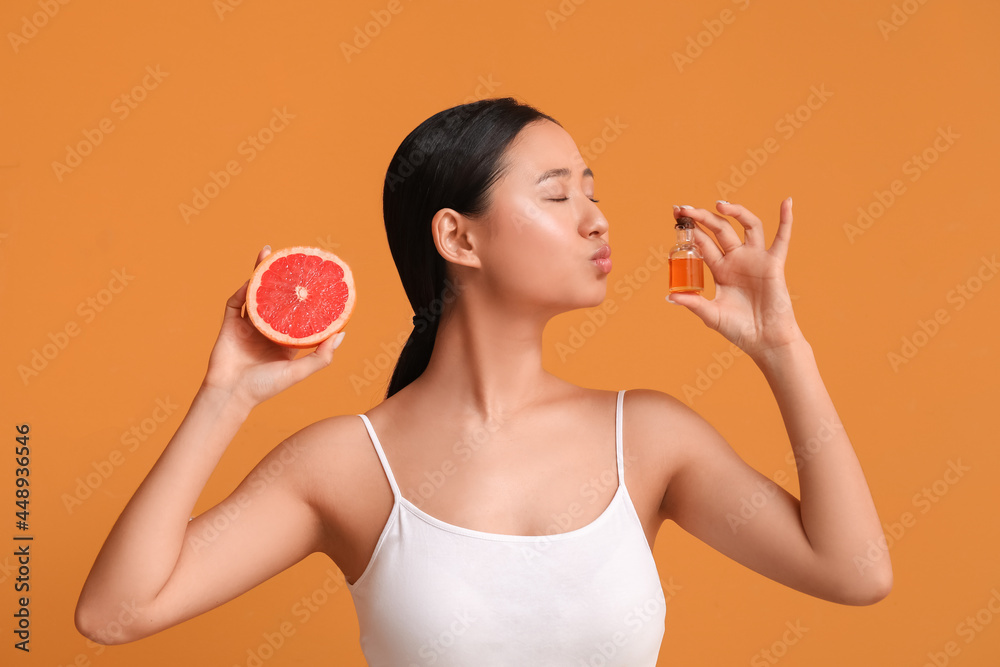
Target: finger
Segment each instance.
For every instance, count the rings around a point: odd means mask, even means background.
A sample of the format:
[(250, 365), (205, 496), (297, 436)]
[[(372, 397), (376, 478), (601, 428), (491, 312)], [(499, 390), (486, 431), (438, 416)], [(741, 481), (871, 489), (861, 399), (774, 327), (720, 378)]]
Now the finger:
[(723, 252), (727, 253), (741, 246), (742, 242), (729, 221), (714, 213), (705, 209), (699, 209), (685, 205), (680, 207), (679, 215), (689, 217), (707, 227), (715, 236)]
[(760, 219), (747, 209), (741, 205), (730, 203), (720, 199), (717, 203), (717, 207), (721, 212), (734, 218), (741, 224), (744, 229), (744, 244), (749, 246), (758, 248), (764, 250), (765, 246), (763, 232), (763, 225)]
[(703, 321), (706, 326), (715, 329), (719, 318), (718, 313), (718, 308), (713, 300), (709, 300), (699, 294), (691, 293), (673, 293), (668, 296), (668, 300), (672, 302), (686, 307)]
[(770, 251), (773, 255), (779, 258), (782, 262), (786, 259), (790, 240), (791, 230), (793, 217), (792, 212), (792, 197), (789, 197), (781, 203), (779, 217), (779, 226), (771, 246)]
[(693, 232), (693, 239), (703, 258), (710, 270), (714, 268), (724, 255), (716, 243), (715, 239), (695, 224)]
[(235, 330), (240, 337), (244, 339), (254, 334), (256, 329), (245, 316), (246, 297), (249, 281), (248, 279), (241, 286), (227, 301), (224, 317), (224, 322), (230, 319), (238, 318), (242, 321), (236, 323)]
[(247, 288), (249, 284), (249, 280), (247, 280), (231, 295), (227, 301), (226, 308), (226, 314), (229, 315), (231, 309), (237, 311), (238, 311), (245, 305)]
[(270, 245), (265, 245), (259, 253), (254, 265), (254, 269), (271, 253), (271, 249)]
[(335, 334), (318, 345), (316, 349), (311, 353), (293, 361), (288, 369), (288, 376), (292, 383), (296, 383), (331, 364), (335, 348), (338, 348), (347, 332), (342, 331)]
[[(711, 270), (724, 255), (717, 245), (715, 239), (697, 225), (694, 225), (692, 236), (694, 243)], [(673, 207), (675, 220), (676, 219), (685, 215), (677, 205)]]

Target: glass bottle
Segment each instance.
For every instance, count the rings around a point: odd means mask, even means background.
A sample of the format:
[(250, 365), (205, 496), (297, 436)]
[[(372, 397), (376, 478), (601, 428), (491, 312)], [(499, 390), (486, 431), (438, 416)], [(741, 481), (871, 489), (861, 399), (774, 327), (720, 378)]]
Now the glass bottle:
[(701, 292), (704, 288), (704, 279), (703, 258), (693, 240), (694, 221), (691, 217), (683, 216), (678, 218), (675, 227), (677, 241), (668, 255), (670, 277), (669, 286), (669, 292)]

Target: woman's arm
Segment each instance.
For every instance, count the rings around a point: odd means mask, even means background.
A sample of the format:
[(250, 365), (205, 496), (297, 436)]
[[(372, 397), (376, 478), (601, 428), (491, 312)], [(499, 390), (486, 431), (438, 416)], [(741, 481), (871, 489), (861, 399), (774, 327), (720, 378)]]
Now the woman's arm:
[[(270, 453), (228, 498), (189, 522), (192, 509), (218, 460), (245, 419), (246, 411), (220, 392), (202, 386), (178, 430), (122, 512), (97, 557), (81, 593), (76, 612), (76, 626), (82, 634), (101, 644), (118, 644), (145, 637), (226, 602), (321, 548), (323, 535), (320, 518), (300, 488), (309, 471), (294, 459), (301, 454), (288, 439)], [(278, 462), (282, 474), (270, 477), (264, 472), (272, 461)], [(268, 480), (261, 490), (253, 489), (253, 480)]]
[[(308, 492), (308, 458), (310, 435), (323, 427), (315, 424), (277, 445), (226, 500), (189, 522), (192, 510), (219, 459), (255, 405), (330, 363), (342, 335), (335, 336), (301, 359), (291, 360), (295, 352), (265, 340), (240, 314), (247, 286), (246, 282), (228, 301), (222, 329), (211, 355), (208, 372), (181, 425), (122, 512), (103, 545), (83, 587), (74, 617), (79, 632), (102, 644), (122, 643), (152, 634), (225, 602), (319, 549), (325, 540), (322, 524)], [(266, 249), (258, 257), (258, 264), (267, 254)]]
[(786, 199), (781, 208), (781, 223), (771, 250), (764, 250), (761, 222), (742, 206), (719, 204), (746, 228), (746, 242), (741, 242), (726, 219), (701, 209), (685, 209), (680, 213), (694, 218), (714, 232), (722, 250), (700, 229), (699, 246), (718, 283), (716, 298), (709, 301), (698, 295), (671, 296), (676, 302), (687, 306), (707, 324), (743, 348), (763, 372), (779, 406), (794, 454), (800, 482), (800, 501), (742, 461), (723, 438), (695, 412), (666, 395), (646, 398), (652, 420), (645, 433), (672, 433), (667, 450), (673, 458), (662, 504), (662, 514), (721, 552), (763, 574), (804, 592), (844, 604), (870, 604), (884, 598), (892, 588), (892, 571), (887, 551), (876, 558), (869, 557), (873, 545), (885, 544), (881, 525), (860, 463), (823, 382), (811, 348), (795, 323), (783, 275), (791, 224), (791, 201)]
[(876, 510), (858, 459), (822, 382), (809, 346), (804, 342), (765, 370), (785, 423), (798, 471), (801, 501), (746, 463), (711, 425), (689, 407), (669, 395), (649, 390), (629, 391), (630, 412), (638, 426), (636, 435), (651, 444), (651, 450), (669, 459), (660, 514), (726, 556), (767, 577), (804, 593), (842, 604), (867, 606), (884, 598), (892, 588), (892, 569), (887, 551), (876, 546), (885, 542)]
[(893, 577), (888, 552), (869, 562), (867, 555), (873, 545), (886, 544), (879, 518), (861, 465), (822, 379), (811, 346), (803, 340), (776, 351), (757, 361), (776, 399), (793, 451), (799, 480), (802, 527), (814, 552), (825, 565), (842, 576), (845, 587), (863, 596), (867, 593), (872, 603), (883, 598), (891, 591)]

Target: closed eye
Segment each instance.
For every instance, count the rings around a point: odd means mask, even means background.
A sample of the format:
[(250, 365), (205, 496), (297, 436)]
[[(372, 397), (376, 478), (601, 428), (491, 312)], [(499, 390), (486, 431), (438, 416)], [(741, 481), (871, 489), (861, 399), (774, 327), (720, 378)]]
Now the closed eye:
[[(551, 201), (566, 201), (569, 199), (566, 197), (562, 198), (548, 199)], [(601, 200), (590, 198), (589, 198), (592, 202), (597, 203)]]

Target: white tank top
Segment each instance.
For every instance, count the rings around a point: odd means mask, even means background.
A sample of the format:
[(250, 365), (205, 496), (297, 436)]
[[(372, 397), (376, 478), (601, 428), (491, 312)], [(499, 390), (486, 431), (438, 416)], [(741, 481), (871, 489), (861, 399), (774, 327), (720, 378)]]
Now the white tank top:
[(456, 526), (432, 517), (402, 497), (376, 433), (366, 415), (361, 414), (394, 494), (393, 506), (367, 567), (354, 584), (347, 584), (358, 614), (361, 648), (370, 667), (410, 667), (430, 665), (447, 667), (540, 666), (593, 667), (604, 666), (655, 667), (664, 631), (665, 600), (655, 562), (636, 511), (624, 483), (622, 436), (623, 389), (617, 396), (616, 433), (618, 484), (614, 498), (598, 518), (579, 529), (539, 537), (489, 533)]

